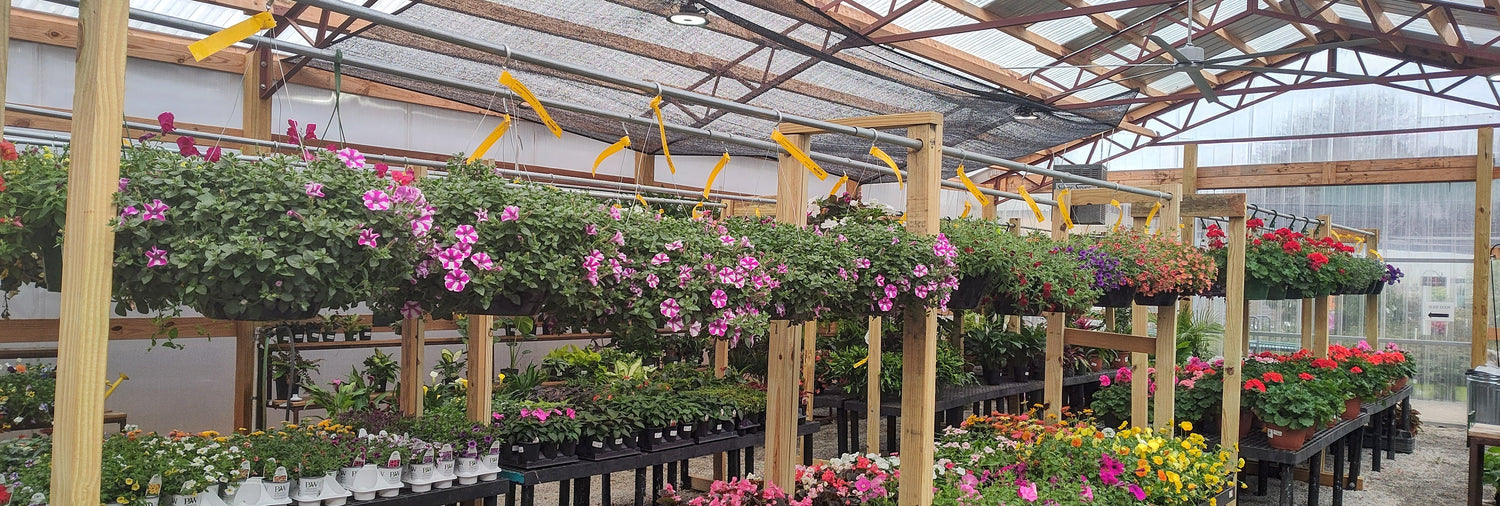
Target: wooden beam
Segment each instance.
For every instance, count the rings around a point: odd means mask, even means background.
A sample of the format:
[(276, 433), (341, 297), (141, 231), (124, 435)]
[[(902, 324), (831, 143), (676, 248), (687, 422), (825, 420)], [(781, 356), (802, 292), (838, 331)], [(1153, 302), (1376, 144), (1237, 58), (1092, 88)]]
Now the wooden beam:
[[(1062, 389), (1063, 375), (1062, 365), (1066, 328), (1066, 313), (1048, 312), (1044, 314), (1046, 321), (1046, 330), (1043, 397), (1046, 405), (1045, 415), (1060, 416), (1063, 403)], [(1050, 233), (1053, 240), (1066, 240), (1068, 233), (1064, 228), (1060, 207), (1053, 206)], [(1018, 331), (1021, 323), (1018, 317), (1016, 321)]]
[[(1379, 349), (1381, 307), (1380, 303), (1381, 299), (1379, 294), (1366, 294), (1364, 298), (1364, 332), (1368, 344), (1375, 349)], [(1365, 242), (1366, 251), (1376, 251), (1380, 235), (1378, 229), (1365, 229), (1369, 234)], [(1374, 256), (1370, 252), (1366, 255)]]
[[(11, 30), (10, 23), (10, 0), (3, 0), (0, 4), (0, 105), (4, 104), (6, 100), (7, 79), (8, 67), (9, 42)], [(3, 137), (5, 113), (4, 109), (0, 106), (0, 137)]]
[(1155, 338), (1147, 336), (1068, 328), (1064, 334), (1064, 343), (1068, 345), (1098, 348), (1137, 353), (1154, 353), (1156, 349)]
[(1173, 201), (1180, 201), (1179, 215), (1184, 218), (1203, 217), (1221, 217), (1244, 216), (1247, 208), (1246, 198), (1245, 194), (1234, 193), (1236, 194), (1190, 194), (1184, 195)]
[[(833, 119), (828, 121), (832, 123), (859, 128), (876, 129), (887, 129), (941, 123), (943, 119), (942, 114), (931, 112), (914, 112), (879, 116), (871, 116)], [(816, 134), (827, 133), (824, 129), (789, 123), (780, 123), (777, 127), (782, 133), (789, 136), (793, 134)]]
[[(425, 334), (426, 316), (419, 314), (414, 317), (404, 318), (401, 327), (402, 334), (400, 368), (400, 382), (398, 386), (399, 406), (403, 415), (412, 416), (420, 416), (423, 411), (425, 378), (424, 361), (426, 335)], [(413, 168), (415, 175), (418, 179), (427, 177), (427, 169), (421, 166)]]
[[(234, 322), (236, 344), (234, 376), (233, 421), (232, 430), (247, 431), (255, 427), (256, 405), (255, 401), (257, 350), (254, 322)], [(244, 60), (244, 69), (242, 79), (242, 136), (253, 139), (271, 140), (272, 101), (261, 98), (261, 87), (262, 77), (267, 71), (270, 53), (268, 48), (253, 48)], [(265, 154), (272, 150), (261, 148), (247, 149), (247, 154)]]
[[(1449, 156), (1393, 159), (1264, 164), (1200, 167), (1197, 172), (1197, 185), (1199, 189), (1235, 189), (1269, 187), (1380, 184), (1409, 184), (1439, 182), (1473, 182), (1475, 175), (1475, 158), (1471, 156)], [(1155, 185), (1181, 181), (1181, 171), (1177, 169), (1114, 171), (1109, 176), (1110, 181), (1133, 186)]]
[[(1455, 47), (1465, 47), (1465, 42), (1454, 28), (1453, 21), (1449, 15), (1446, 8), (1441, 6), (1433, 7), (1433, 4), (1417, 2), (1417, 4), (1425, 9), (1432, 7), (1426, 12), (1425, 16), (1435, 32), (1447, 45)], [(1464, 58), (1463, 54), (1453, 53), (1451, 55), (1456, 64), (1464, 64)]]
[(488, 315), (468, 314), (467, 375), (468, 385), (466, 391), (466, 413), (469, 421), (487, 423), (491, 422), (492, 410), (491, 406), (494, 383), (494, 342), (491, 331), (496, 317)]
[[(1226, 366), (1223, 370), (1223, 396), (1221, 406), (1221, 448), (1230, 452), (1228, 462), (1238, 461), (1239, 424), (1246, 421), (1240, 420), (1242, 364), (1245, 351), (1243, 337), (1248, 337), (1248, 306), (1244, 297), (1246, 229), (1245, 217), (1230, 217), (1226, 233), (1229, 239), (1226, 263), (1226, 303), (1223, 348), (1223, 354)], [(1225, 486), (1238, 488), (1238, 482), (1232, 482)]]
[[(1155, 362), (1158, 373), (1154, 381), (1156, 389), (1155, 398), (1155, 416), (1152, 422), (1152, 428), (1170, 433), (1175, 410), (1175, 368), (1176, 364), (1177, 300), (1173, 299), (1169, 305), (1157, 307)], [(1180, 207), (1185, 203), (1182, 197), (1167, 202), (1161, 211), (1159, 232), (1170, 237), (1178, 235), (1182, 229), (1180, 217)], [(1171, 184), (1162, 190), (1180, 196), (1182, 192), (1181, 184)]]
[[(903, 465), (910, 469), (931, 469), (934, 461), (937, 341), (937, 319), (935, 310), (928, 308), (906, 307), (903, 311), (903, 367), (900, 457)], [(908, 152), (906, 167), (908, 171), (906, 229), (911, 233), (928, 236), (937, 235), (940, 229), (941, 214), (940, 183), (942, 179), (942, 150), (943, 135), (942, 116), (935, 113), (931, 124), (916, 124), (907, 128), (907, 136), (922, 141), (923, 149)], [(926, 472), (902, 473), (899, 483), (899, 504), (911, 506), (931, 506), (933, 499), (933, 474)]]
[[(1149, 377), (1147, 373), (1149, 366), (1149, 352), (1130, 354), (1132, 371), (1131, 392), (1131, 426), (1144, 427), (1149, 426), (1148, 410), (1149, 398)], [(1148, 337), (1149, 307), (1131, 303), (1131, 333), (1137, 336)], [(1146, 231), (1147, 227), (1144, 216), (1135, 216), (1133, 220), (1135, 230)], [(1144, 206), (1131, 206), (1133, 211)]]
[[(798, 364), (800, 357), (801, 330), (784, 320), (776, 320), (771, 323), (769, 343), (767, 386), (767, 411), (765, 445), (765, 481), (788, 490), (795, 486), (796, 450), (797, 446)], [(781, 152), (778, 162), (777, 197), (777, 221), (799, 227), (806, 226), (807, 171), (791, 156)], [(810, 136), (803, 134), (787, 135), (790, 142), (804, 151), (810, 147)]]
[[(1477, 130), (1476, 183), (1476, 197), (1474, 219), (1473, 287), (1489, 287), (1491, 283), (1490, 255), (1491, 229), (1491, 209), (1493, 180), (1494, 152), (1493, 147), (1494, 137), (1493, 128), (1486, 127)], [(1490, 291), (1476, 288), (1473, 296), (1472, 319), (1471, 368), (1486, 364), (1488, 358), (1487, 345), (1490, 326)]]
[(114, 216), (113, 195), (118, 187), (120, 154), (118, 118), (122, 117), (125, 91), (126, 40), (129, 4), (115, 0), (83, 0), (79, 8), (78, 27), (90, 35), (82, 40), (75, 67), (74, 107), (80, 114), (71, 131), (73, 164), (68, 177), (67, 215), (70, 221), (64, 232), (58, 361), (51, 481), (52, 503), (71, 505), (95, 504), (99, 499), (101, 471), (105, 371), (107, 366), (114, 235), (108, 223)]
[[(1075, 206), (1101, 204), (1109, 204), (1113, 201), (1117, 201), (1123, 204), (1150, 204), (1160, 201), (1160, 198), (1132, 193), (1128, 193), (1108, 188), (1088, 188), (1086, 189), (1075, 189), (1070, 192), (1069, 199), (1069, 204)], [(1149, 190), (1163, 191), (1163, 185), (1151, 185), (1147, 186), (1139, 186), (1138, 188)]]
[(879, 388), (869, 388), (868, 385), (880, 385), (880, 377), (882, 372), (883, 318), (879, 317), (870, 317), (868, 321), (869, 327), (867, 331), (868, 354), (867, 359), (867, 389), (865, 418), (866, 422), (866, 453), (877, 454), (882, 454), (880, 440), (882, 417), (880, 413), (881, 395)]
[[(1358, 0), (1358, 2), (1371, 19), (1375, 28), (1382, 32), (1392, 32), (1396, 30), (1395, 25), (1391, 22), (1382, 5), (1376, 0)], [(1404, 51), (1404, 44), (1393, 41), (1388, 42), (1398, 51)]]

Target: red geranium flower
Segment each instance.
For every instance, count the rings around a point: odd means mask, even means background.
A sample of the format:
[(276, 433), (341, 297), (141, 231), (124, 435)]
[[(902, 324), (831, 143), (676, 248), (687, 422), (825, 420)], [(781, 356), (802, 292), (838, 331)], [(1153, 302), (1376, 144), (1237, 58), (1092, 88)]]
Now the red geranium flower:
[(18, 159), (19, 155), (14, 144), (8, 141), (0, 140), (0, 159), (7, 161), (13, 161)]
[(1252, 218), (1246, 221), (1246, 227), (1256, 228), (1264, 226), (1264, 220), (1257, 218)]
[(1312, 361), (1311, 365), (1315, 368), (1326, 369), (1333, 369), (1337, 367), (1337, 363), (1332, 360), (1325, 358), (1320, 358)]
[(1262, 393), (1266, 392), (1266, 386), (1261, 380), (1252, 378), (1253, 379), (1246, 380), (1244, 384), (1244, 389), (1248, 391), (1249, 390), (1257, 390)]
[(1356, 366), (1355, 366), (1350, 369), (1351, 372), (1355, 374), (1359, 374), (1363, 372), (1363, 371), (1360, 367)]
[(1272, 371), (1263, 374), (1261, 378), (1265, 381), (1270, 382), (1277, 383), (1281, 383), (1284, 381), (1284, 377), (1279, 373)]
[(1310, 266), (1314, 271), (1318, 270), (1329, 261), (1328, 257), (1322, 253), (1315, 252), (1308, 255), (1308, 258)]
[(1283, 243), (1283, 248), (1285, 252), (1290, 253), (1300, 253), (1302, 249), (1301, 244), (1296, 241), (1289, 240)]
[(1315, 379), (1315, 377), (1309, 373), (1303, 372), (1304, 373), (1299, 373), (1299, 377), (1301, 380), (1308, 381)]

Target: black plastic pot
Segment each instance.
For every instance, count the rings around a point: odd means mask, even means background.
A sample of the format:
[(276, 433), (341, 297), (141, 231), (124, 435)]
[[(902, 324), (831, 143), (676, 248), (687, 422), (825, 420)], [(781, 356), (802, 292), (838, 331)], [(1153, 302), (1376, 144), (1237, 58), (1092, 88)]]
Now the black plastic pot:
[(489, 301), (488, 307), (479, 307), (467, 308), (463, 312), (469, 314), (475, 314), (501, 316), (528, 316), (535, 315), (539, 310), (541, 305), (548, 295), (544, 290), (528, 290), (518, 294), (515, 301), (505, 295), (500, 295)]
[(295, 383), (290, 383), (281, 378), (272, 382), (275, 396), (273, 400), (288, 400), (293, 395), (299, 393), (299, 385)]
[(987, 278), (966, 276), (960, 278), (958, 288), (953, 292), (947, 305), (948, 309), (974, 309), (978, 307), (982, 298), (990, 291), (990, 283)]
[(635, 446), (635, 437), (606, 441), (598, 441), (588, 438), (578, 443), (576, 452), (579, 458), (592, 461), (598, 461), (640, 454), (640, 451)]
[(987, 366), (981, 366), (984, 384), (989, 385), (999, 385), (1005, 383), (1005, 379), (1006, 373), (1005, 368), (994, 368)]
[(297, 304), (281, 301), (256, 301), (232, 311), (228, 309), (223, 301), (207, 301), (202, 306), (194, 308), (208, 318), (224, 320), (253, 321), (304, 320), (316, 316), (322, 305), (318, 303), (309, 304), (307, 309), (302, 309)]
[(1167, 292), (1146, 296), (1148, 295), (1135, 294), (1134, 299), (1135, 303), (1144, 306), (1149, 306), (1160, 307), (1173, 305), (1179, 297), (1179, 294), (1175, 292)]
[(1109, 308), (1123, 308), (1129, 306), (1135, 294), (1135, 288), (1127, 286), (1123, 286), (1112, 290), (1106, 291), (1095, 302), (1095, 306)]

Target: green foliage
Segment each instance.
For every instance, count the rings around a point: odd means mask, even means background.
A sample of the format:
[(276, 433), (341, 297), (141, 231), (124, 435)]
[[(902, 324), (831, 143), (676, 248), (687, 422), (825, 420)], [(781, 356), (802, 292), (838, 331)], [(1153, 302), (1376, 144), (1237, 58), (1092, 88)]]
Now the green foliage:
[(570, 344), (553, 350), (544, 357), (542, 363), (545, 370), (549, 372), (553, 379), (589, 381), (603, 374), (605, 370), (602, 355), (595, 351), (581, 348)]
[(366, 358), (363, 362), (365, 369), (364, 373), (372, 384), (385, 384), (394, 383), (398, 378), (400, 370), (398, 362), (391, 356), (376, 348), (373, 355)]
[(1223, 332), (1223, 326), (1209, 309), (1201, 312), (1178, 311), (1177, 316), (1176, 335), (1177, 343), (1176, 364), (1185, 363), (1191, 357), (1199, 357), (1208, 356), (1208, 345), (1213, 340), (1222, 338)]
[(838, 242), (836, 234), (815, 234), (796, 226), (776, 223), (772, 218), (737, 217), (724, 219), (724, 224), (732, 234), (749, 238), (761, 255), (761, 261), (773, 265), (785, 265), (788, 272), (776, 276), (781, 285), (770, 294), (770, 306), (776, 310), (779, 317), (797, 323), (820, 318), (826, 319), (835, 313), (851, 311), (847, 295), (854, 291), (855, 282), (849, 274), (855, 266), (853, 251)]
[(375, 410), (390, 395), (386, 393), (377, 393), (373, 387), (357, 369), (351, 368), (350, 375), (345, 379), (333, 381), (330, 389), (324, 389), (312, 384), (304, 385), (312, 403), (327, 410), (327, 418), (334, 418), (346, 413)]
[(54, 402), (56, 387), (56, 365), (41, 363), (28, 364), (19, 363), (14, 365), (5, 364), (6, 374), (0, 374), (0, 433), (9, 430), (51, 426), (53, 421)]
[[(829, 379), (843, 386), (846, 392), (852, 395), (864, 395), (867, 388), (867, 368), (868, 348), (860, 345), (852, 345), (832, 353), (826, 360)], [(963, 357), (945, 341), (939, 341), (936, 366), (937, 384), (941, 386), (972, 384), (975, 379)], [(903, 355), (898, 352), (882, 351), (881, 358), (880, 392), (884, 395), (894, 395), (901, 393)]]
[(1006, 329), (1005, 315), (992, 314), (979, 316), (974, 324), (966, 326), (964, 342), (966, 351), (973, 356), (979, 365), (989, 368), (1000, 368), (1019, 360), (1028, 360), (1037, 353), (1044, 351), (1045, 337), (1045, 328), (1038, 326), (1023, 326), (1021, 332), (1011, 332)]
[[(19, 154), (16, 160), (0, 160), (0, 291), (8, 299), (23, 283), (47, 287), (42, 271), (46, 251), (53, 251), (60, 245), (66, 200), (64, 189), (67, 181), (69, 160), (67, 151), (50, 148), (29, 148)], [(7, 142), (3, 149), (16, 149)], [(54, 255), (54, 259), (60, 260), (60, 255)]]
[(1004, 235), (1002, 251), (1010, 257), (1011, 272), (998, 278), (995, 290), (998, 297), (1012, 301), (1020, 312), (1029, 314), (1052, 310), (1079, 311), (1089, 309), (1102, 293), (1095, 285), (1093, 271), (1083, 269), (1076, 255), (1055, 253), (1060, 244), (1043, 234), (1033, 233), (1023, 236)]
[(559, 443), (578, 440), (582, 433), (582, 428), (577, 418), (577, 410), (562, 403), (525, 400), (518, 400), (503, 403), (494, 407), (495, 421), (500, 428), (499, 437), (503, 440), (513, 442), (544, 442)]
[(1336, 418), (1344, 409), (1343, 401), (1346, 397), (1336, 382), (1320, 378), (1308, 381), (1292, 377), (1280, 382), (1270, 382), (1265, 384), (1267, 391), (1256, 394), (1252, 410), (1263, 421), (1293, 430), (1320, 426), (1325, 423)]

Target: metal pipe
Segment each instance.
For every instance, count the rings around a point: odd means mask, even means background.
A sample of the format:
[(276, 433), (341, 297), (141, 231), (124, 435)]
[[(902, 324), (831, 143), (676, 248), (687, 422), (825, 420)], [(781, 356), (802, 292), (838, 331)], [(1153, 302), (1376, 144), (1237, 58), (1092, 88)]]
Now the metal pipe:
[(1329, 223), (1335, 229), (1342, 230), (1366, 236), (1373, 236), (1373, 234), (1367, 231), (1343, 225)]
[[(631, 78), (513, 49), (508, 44), (493, 44), (408, 21), (396, 16), (339, 0), (299, 0), (301, 4), (310, 5), (441, 41), (484, 52), (630, 88), (643, 92), (658, 94), (765, 119), (794, 123), (826, 131), (877, 140), (883, 139), (900, 146), (918, 150), (923, 147), (920, 141), (902, 136), (886, 135), (882, 137), (877, 130), (848, 126), (766, 108), (754, 106), (703, 94), (663, 86), (659, 83)], [(1060, 180), (1089, 184), (1104, 188), (1170, 200), (1173, 196), (1168, 193), (1137, 188), (1106, 181), (1023, 164), (1002, 158), (970, 153), (954, 147), (944, 147), (942, 151), (945, 156), (961, 157), (1017, 170), (1046, 175)]]
[[(514, 96), (508, 89), (485, 86), (355, 57), (343, 56), (342, 63), (419, 81), (482, 93)], [(779, 153), (783, 151), (779, 145), (772, 142), (746, 138), (731, 134), (667, 123), (666, 129), (675, 132)], [(219, 27), (132, 8), (130, 18), (163, 26), (207, 35), (219, 31)], [(586, 106), (546, 99), (539, 99), (545, 106), (650, 127), (657, 126), (654, 121), (632, 115), (599, 110)], [(335, 54), (331, 51), (286, 43), (261, 36), (253, 36), (245, 40), (252, 43), (263, 44), (288, 53), (329, 61), (333, 61)], [(889, 167), (816, 152), (808, 152), (809, 157), (819, 161), (858, 168), (887, 175), (896, 174)], [(982, 194), (1010, 199), (1022, 199), (1018, 194), (980, 187)], [(249, 144), (264, 145), (265, 141), (220, 136), (220, 138)], [(960, 182), (942, 180), (941, 185), (947, 188), (967, 190)], [(958, 151), (966, 158), (988, 163), (985, 156)], [(77, 0), (48, 0), (50, 2), (77, 7)], [(1033, 197), (1040, 204), (1056, 206), (1056, 202), (1052, 199)], [(397, 160), (394, 158), (367, 154), (367, 158)], [(720, 196), (724, 199), (745, 200), (735, 196)], [(301, 149), (300, 145), (284, 145), (289, 149)], [(150, 125), (137, 128), (154, 129)], [(1110, 185), (1120, 186), (1115, 183), (1101, 182)], [(887, 140), (894, 137), (886, 134)], [(1077, 178), (1063, 173), (1066, 177)]]

